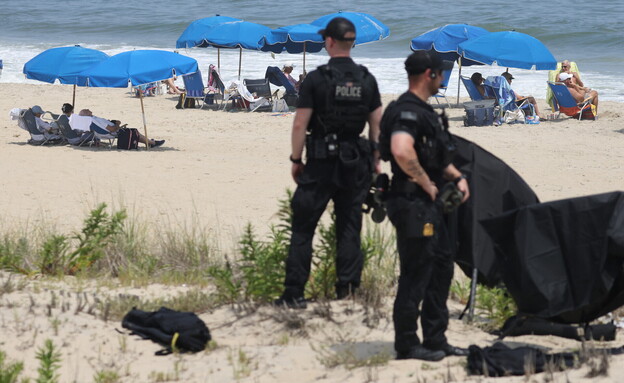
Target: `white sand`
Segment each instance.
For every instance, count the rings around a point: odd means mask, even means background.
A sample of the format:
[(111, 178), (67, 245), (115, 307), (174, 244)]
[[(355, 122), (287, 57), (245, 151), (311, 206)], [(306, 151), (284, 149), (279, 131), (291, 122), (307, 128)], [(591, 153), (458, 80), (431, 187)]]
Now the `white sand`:
[[(120, 151), (103, 148), (35, 147), (25, 144), (29, 135), (6, 117), (10, 108), (37, 105), (57, 113), (64, 102), (71, 102), (71, 86), (1, 84), (0, 110), (6, 115), (0, 126), (0, 213), (0, 227), (3, 231), (18, 226), (34, 227), (41, 222), (56, 226), (61, 233), (79, 228), (88, 211), (100, 202), (127, 207), (135, 217), (159, 225), (197, 225), (211, 232), (224, 250), (232, 247), (247, 222), (265, 232), (287, 188), (294, 188), (289, 164), (291, 115), (274, 116), (270, 113), (232, 113), (201, 110), (176, 110), (173, 96), (160, 96), (144, 99), (150, 137), (168, 140), (163, 147), (154, 150)], [(157, 381), (156, 373), (168, 374), (172, 381), (178, 364), (178, 381), (207, 382), (247, 381), (252, 382), (406, 382), (443, 381), (450, 372), (453, 381), (467, 380), (462, 357), (447, 358), (443, 362), (393, 361), (378, 368), (327, 368), (318, 361), (321, 346), (339, 349), (353, 345), (360, 358), (383, 352), (392, 354), (391, 296), (386, 303), (387, 315), (372, 330), (362, 324), (362, 307), (348, 302), (331, 303), (335, 323), (314, 315), (314, 305), (300, 315), (305, 319), (307, 336), (297, 335), (272, 318), (276, 311), (265, 307), (250, 316), (227, 307), (200, 314), (213, 333), (218, 349), (194, 355), (155, 357), (158, 345), (114, 332), (121, 324), (101, 321), (84, 312), (74, 314), (78, 292), (96, 293), (101, 297), (124, 292), (147, 298), (185, 291), (185, 287), (155, 286), (134, 289), (89, 285), (70, 279), (60, 283), (27, 278), (25, 288), (0, 296), (0, 347), (11, 359), (25, 361), (27, 377), (36, 378), (35, 352), (49, 337), (63, 352), (61, 382), (91, 382), (96, 371), (115, 370), (125, 382)], [(529, 184), (543, 201), (624, 189), (621, 166), (624, 162), (624, 107), (621, 103), (601, 102), (599, 121), (577, 121), (567, 118), (535, 125), (504, 125), (500, 127), (463, 127), (461, 109), (450, 110), (452, 132), (473, 141), (510, 164)], [(125, 89), (77, 89), (77, 109), (89, 108), (98, 116), (117, 119), (143, 131), (139, 100), (130, 96)], [(456, 320), (461, 306), (451, 302), (452, 317), (448, 336), (452, 344), (488, 346), (495, 337)], [(555, 382), (619, 382), (624, 374), (624, 356), (612, 357), (609, 377), (586, 379), (587, 367), (554, 375)], [(555, 351), (578, 347), (580, 343), (556, 337), (522, 337), (507, 340), (543, 346)], [(237, 371), (227, 357), (237, 358), (239, 350), (251, 357), (249, 377)], [(46, 308), (51, 302), (51, 290), (70, 308)], [(624, 342), (620, 339), (603, 346), (621, 346)], [(4, 272), (0, 276), (0, 286), (10, 277)], [(524, 381), (523, 377), (495, 381)], [(544, 375), (538, 375), (534, 381), (546, 381)], [(385, 95), (384, 104), (396, 96)], [(13, 284), (23, 277), (13, 276)], [(473, 381), (487, 381), (474, 376)]]

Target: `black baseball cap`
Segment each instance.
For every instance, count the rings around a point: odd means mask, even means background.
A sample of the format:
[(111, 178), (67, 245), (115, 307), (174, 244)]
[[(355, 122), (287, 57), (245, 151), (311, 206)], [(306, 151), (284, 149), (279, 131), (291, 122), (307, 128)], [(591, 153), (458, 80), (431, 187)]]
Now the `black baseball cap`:
[[(356, 32), (354, 24), (349, 20), (343, 17), (336, 17), (331, 20), (324, 29), (319, 30), (319, 34), (325, 39), (327, 37), (331, 37), (336, 40), (343, 41), (355, 41), (355, 36)], [(345, 37), (349, 32), (353, 33), (353, 37)]]
[(416, 75), (422, 73), (429, 68), (433, 70), (440, 70), (442, 71), (452, 69), (453, 65), (453, 61), (442, 60), (438, 53), (420, 50), (409, 55), (405, 62), (405, 68), (409, 76), (410, 75)]
[(508, 80), (513, 80), (514, 78), (512, 74), (508, 72), (505, 72), (500, 75), (504, 77)]

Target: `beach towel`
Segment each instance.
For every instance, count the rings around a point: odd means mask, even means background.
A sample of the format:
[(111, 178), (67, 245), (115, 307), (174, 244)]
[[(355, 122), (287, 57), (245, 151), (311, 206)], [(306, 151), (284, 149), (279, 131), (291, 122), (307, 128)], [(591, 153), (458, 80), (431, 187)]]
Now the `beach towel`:
[(93, 116), (92, 119), (92, 123), (96, 125), (100, 128), (105, 129), (109, 126), (113, 125), (112, 124), (109, 120), (99, 117)]
[[(548, 80), (550, 82), (556, 82), (557, 75), (561, 72), (561, 62), (558, 62), (556, 70), (549, 71), (549, 75)], [(554, 96), (551, 89), (547, 84), (546, 99), (552, 110), (554, 110)], [(575, 62), (570, 62), (571, 72), (576, 72), (580, 77), (581, 75)]]
[(14, 108), (10, 110), (9, 115), (10, 119), (15, 121), (17, 119), (17, 123), (20, 128), (25, 130), (28, 131), (28, 129), (23, 119), (20, 118), (21, 112), (22, 114), (23, 109), (18, 108)]
[(69, 119), (69, 121), (70, 125), (73, 130), (85, 131), (86, 132), (90, 131), (90, 127), (92, 122), (92, 117), (88, 116), (81, 116), (76, 114), (72, 114)]

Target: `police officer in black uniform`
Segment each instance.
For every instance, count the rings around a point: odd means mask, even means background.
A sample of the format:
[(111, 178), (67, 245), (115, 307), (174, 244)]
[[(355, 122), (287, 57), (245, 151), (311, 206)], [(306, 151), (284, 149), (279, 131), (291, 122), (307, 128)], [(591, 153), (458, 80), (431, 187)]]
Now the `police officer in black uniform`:
[[(446, 302), (453, 273), (453, 256), (445, 219), (439, 199), (439, 191), (445, 183), (454, 182), (463, 195), (457, 193), (458, 201), (465, 202), (470, 195), (467, 181), (451, 162), (455, 149), (452, 137), (448, 132), (446, 118), (438, 113), (426, 102), (429, 97), (437, 93), (443, 79), (442, 71), (450, 68), (451, 62), (443, 61), (435, 54), (423, 51), (417, 51), (408, 57), (405, 63), (410, 88), (387, 108), (381, 121), (380, 148), (382, 158), (390, 160), (393, 176), (387, 203), (388, 216), (396, 228), (397, 236), (397, 247), (400, 259), (400, 278), (393, 313), (397, 359), (419, 359), (437, 361), (449, 355), (467, 355), (467, 350), (449, 345), (445, 336), (449, 316)], [(421, 344), (416, 332), (419, 315), (421, 319), (423, 340)], [(418, 309), (422, 301), (422, 312)]]
[[(381, 101), (376, 80), (365, 67), (355, 64), (350, 57), (350, 52), (355, 40), (355, 27), (347, 18), (338, 17), (331, 20), (324, 30), (319, 31), (325, 41), (325, 47), (331, 58), (328, 63), (309, 73), (300, 87), (298, 104), (292, 130), (292, 177), (298, 185), (292, 201), (293, 218), (291, 243), (286, 264), (285, 289), (281, 297), (275, 301), (275, 305), (286, 305), (291, 308), (305, 308), (304, 289), (310, 273), (312, 254), (312, 241), (317, 224), (329, 201), (333, 200), (336, 219), (337, 252), (336, 269), (337, 274), (336, 293), (338, 299), (346, 298), (359, 287), (363, 263), (363, 256), (360, 246), (360, 234), (362, 223), (362, 206), (370, 187), (373, 171), (379, 172), (377, 145), (381, 112)], [(368, 140), (359, 136), (369, 122)], [(302, 157), (304, 146), (306, 150), (306, 160), (304, 165)]]

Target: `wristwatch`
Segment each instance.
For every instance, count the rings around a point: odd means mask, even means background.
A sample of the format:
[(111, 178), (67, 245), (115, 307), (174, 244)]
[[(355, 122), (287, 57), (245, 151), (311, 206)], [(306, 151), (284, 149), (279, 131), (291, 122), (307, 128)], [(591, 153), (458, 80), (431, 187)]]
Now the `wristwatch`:
[(452, 181), (456, 184), (457, 184), (463, 179), (468, 180), (468, 177), (464, 174), (463, 173)]
[(303, 164), (303, 162), (301, 158), (297, 159), (293, 159), (292, 154), (289, 157), (289, 159), (292, 163), (297, 164)]

